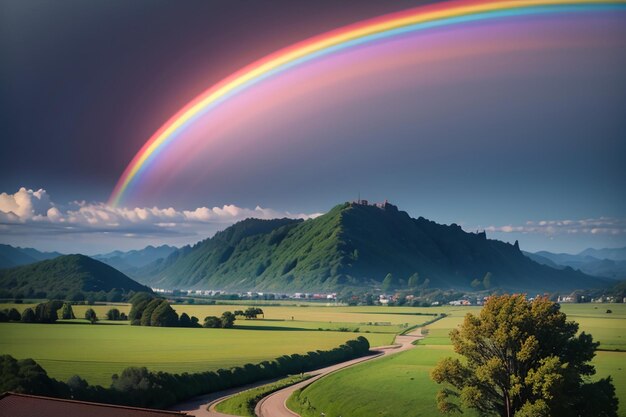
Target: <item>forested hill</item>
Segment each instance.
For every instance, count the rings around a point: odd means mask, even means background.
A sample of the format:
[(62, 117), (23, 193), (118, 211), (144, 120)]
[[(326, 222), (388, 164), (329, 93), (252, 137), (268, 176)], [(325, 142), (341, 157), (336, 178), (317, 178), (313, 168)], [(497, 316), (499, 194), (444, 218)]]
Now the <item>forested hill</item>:
[(8, 269), (0, 270), (0, 289), (31, 298), (35, 294), (46, 293), (42, 298), (65, 298), (77, 293), (93, 293), (104, 292), (108, 293), (115, 289), (122, 294), (127, 294), (131, 291), (138, 292), (151, 290), (106, 264), (83, 255), (63, 255), (53, 259), (42, 261), (32, 264)]
[(401, 288), (407, 285), (408, 278), (415, 273), (419, 274), (421, 284), (441, 288), (469, 289), (477, 285), (519, 291), (547, 291), (606, 286), (609, 281), (566, 268), (558, 270), (535, 262), (523, 255), (518, 246), (487, 238), (484, 233), (466, 233), (457, 225), (441, 225), (423, 218), (413, 219), (406, 213), (389, 204), (380, 207), (346, 202), (337, 206), (324, 215), (307, 221), (283, 219), (269, 221), (250, 219), (238, 223), (192, 247), (185, 247), (163, 260), (156, 262), (138, 272), (137, 279), (153, 286), (171, 288), (252, 289), (281, 291), (294, 290), (328, 291), (346, 288), (370, 288), (378, 286), (387, 274), (391, 273), (394, 279), (392, 287)]

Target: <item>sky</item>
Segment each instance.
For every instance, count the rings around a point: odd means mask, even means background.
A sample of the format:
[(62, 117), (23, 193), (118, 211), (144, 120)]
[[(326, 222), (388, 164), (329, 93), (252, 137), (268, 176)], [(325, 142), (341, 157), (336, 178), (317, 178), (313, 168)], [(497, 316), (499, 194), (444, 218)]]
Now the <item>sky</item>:
[(196, 242), (245, 217), (315, 217), (339, 203), (361, 197), (374, 201), (388, 200), (415, 217), (422, 216), (441, 223), (460, 223), (467, 231), (486, 230), (489, 237), (519, 243), (522, 249), (573, 253), (589, 248), (626, 246), (626, 87), (626, 12), (600, 12), (516, 17), (416, 32), (355, 47), (304, 64), (250, 88), (194, 122), (142, 175), (140, 182), (117, 207), (106, 203), (117, 181), (133, 157), (158, 128), (194, 97), (240, 68), (276, 50), (343, 25), (425, 4), (421, 1), (296, 2), (292, 1), (158, 1), (110, 2), (2, 0), (0, 18), (0, 243), (64, 252), (97, 253), (164, 243), (178, 245)]

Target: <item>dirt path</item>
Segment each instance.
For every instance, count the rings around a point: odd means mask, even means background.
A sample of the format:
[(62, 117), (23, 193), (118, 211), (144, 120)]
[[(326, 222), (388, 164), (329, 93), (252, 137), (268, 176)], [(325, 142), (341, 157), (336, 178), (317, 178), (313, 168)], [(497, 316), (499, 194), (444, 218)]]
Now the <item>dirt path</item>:
[(338, 364), (309, 373), (316, 376), (307, 380), (278, 391), (262, 399), (257, 405), (255, 409), (255, 414), (259, 417), (299, 417), (299, 415), (288, 409), (286, 405), (286, 401), (294, 391), (304, 388), (319, 379), (332, 373), (358, 363), (405, 351), (414, 347), (413, 342), (424, 337), (421, 333), (420, 328), (408, 334), (397, 336), (395, 340), (396, 344), (392, 346), (376, 347), (370, 350), (378, 352), (377, 354), (359, 358)]
[[(313, 371), (307, 373), (313, 377), (307, 380), (278, 391), (262, 399), (255, 408), (256, 415), (260, 417), (293, 417), (298, 415), (289, 410), (285, 404), (286, 400), (295, 390), (300, 389), (331, 373), (355, 364), (404, 351), (414, 347), (412, 342), (423, 338), (421, 330), (417, 329), (409, 334), (396, 336), (394, 345), (370, 348), (375, 354), (351, 360)], [(171, 410), (181, 411), (196, 417), (233, 417), (230, 415), (218, 412), (215, 408), (217, 404), (238, 393), (253, 388), (273, 382), (274, 381), (262, 381), (257, 383), (196, 397), (190, 400), (176, 405)]]

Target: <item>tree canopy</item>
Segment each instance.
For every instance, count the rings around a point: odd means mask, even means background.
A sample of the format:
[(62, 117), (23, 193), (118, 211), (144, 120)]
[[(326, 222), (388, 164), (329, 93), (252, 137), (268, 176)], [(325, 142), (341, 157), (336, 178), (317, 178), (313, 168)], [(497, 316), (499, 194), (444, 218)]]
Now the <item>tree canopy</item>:
[(610, 417), (617, 416), (617, 399), (610, 377), (592, 383), (586, 380), (596, 372), (590, 362), (599, 343), (593, 341), (592, 336), (583, 332), (578, 335), (578, 324), (567, 320), (559, 305), (542, 297), (530, 302), (522, 295), (490, 297), (478, 316), (468, 313), (462, 325), (450, 333), (455, 352), (463, 358), (444, 358), (431, 372), (432, 379), (445, 387), (436, 395), (439, 408), (443, 413), (460, 412), (462, 406), (476, 410), (482, 415), (497, 415), (505, 417), (552, 417), (569, 416)]
[(98, 318), (96, 312), (91, 308), (90, 308), (86, 310), (85, 315), (85, 319), (89, 321), (93, 324), (97, 322), (98, 320)]

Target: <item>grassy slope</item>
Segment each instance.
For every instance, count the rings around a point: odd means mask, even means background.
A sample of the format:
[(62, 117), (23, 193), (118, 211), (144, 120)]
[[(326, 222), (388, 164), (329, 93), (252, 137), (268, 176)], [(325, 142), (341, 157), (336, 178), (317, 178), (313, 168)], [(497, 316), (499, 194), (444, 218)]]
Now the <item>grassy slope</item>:
[(193, 247), (182, 248), (164, 261), (136, 273), (137, 277), (158, 287), (240, 289), (332, 291), (341, 288), (360, 288), (378, 285), (390, 271), (397, 280), (396, 288), (406, 287), (406, 279), (417, 271), (423, 279), (429, 278), (431, 287), (469, 288), (473, 279), (480, 279), (488, 272), (492, 272), (492, 285), (519, 290), (579, 288), (606, 284), (601, 280), (570, 269), (557, 270), (534, 262), (522, 254), (517, 246), (487, 238), (484, 234), (466, 233), (457, 225), (440, 225), (422, 218), (415, 219), (391, 206), (385, 209), (345, 203), (316, 218), (301, 222), (284, 219), (269, 221), (249, 219), (234, 225)]
[[(400, 415), (409, 417), (441, 415), (436, 411), (435, 394), (439, 387), (429, 379), (429, 371), (441, 358), (454, 354), (447, 335), (451, 329), (461, 322), (463, 315), (463, 309), (456, 309), (451, 316), (429, 326), (429, 335), (416, 349), (391, 357), (353, 367), (317, 382), (289, 400), (289, 407), (298, 411), (305, 417), (318, 417), (323, 411), (327, 416), (340, 415), (344, 417), (381, 416), (396, 416)], [(564, 305), (563, 309), (570, 318), (581, 323), (581, 329), (590, 333), (605, 346), (625, 348), (626, 330), (624, 326), (626, 319), (626, 305)], [(600, 351), (594, 360), (599, 378), (610, 375), (614, 378), (617, 394), (622, 403), (619, 415), (626, 417), (626, 368), (622, 365), (626, 359), (626, 352), (608, 352)], [(604, 313), (608, 307), (614, 311), (612, 315)]]
[(242, 392), (229, 398), (225, 401), (220, 402), (216, 407), (217, 411), (231, 415), (249, 417), (255, 417), (254, 410), (257, 403), (264, 397), (283, 388), (296, 384), (309, 378), (309, 375), (297, 375), (287, 377), (272, 383), (248, 390)]
[(22, 292), (27, 295), (29, 289), (36, 291), (44, 291), (50, 295), (59, 292), (67, 295), (76, 292), (97, 292), (101, 291), (108, 292), (114, 288), (126, 291), (149, 291), (149, 289), (131, 279), (122, 273), (103, 263), (83, 255), (64, 255), (56, 258), (0, 271), (0, 288), (10, 289), (14, 292)]

